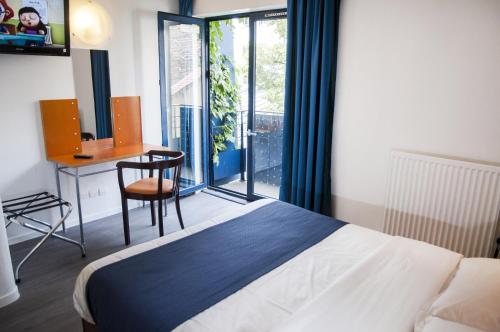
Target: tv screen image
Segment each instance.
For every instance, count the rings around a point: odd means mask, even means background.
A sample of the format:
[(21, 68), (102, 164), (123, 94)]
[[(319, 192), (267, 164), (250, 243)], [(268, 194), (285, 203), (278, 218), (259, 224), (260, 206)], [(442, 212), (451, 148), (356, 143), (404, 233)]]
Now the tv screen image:
[(56, 55), (69, 55), (69, 34), (68, 13), (69, 9), (67, 0), (0, 0), (0, 52), (13, 53), (41, 54)]

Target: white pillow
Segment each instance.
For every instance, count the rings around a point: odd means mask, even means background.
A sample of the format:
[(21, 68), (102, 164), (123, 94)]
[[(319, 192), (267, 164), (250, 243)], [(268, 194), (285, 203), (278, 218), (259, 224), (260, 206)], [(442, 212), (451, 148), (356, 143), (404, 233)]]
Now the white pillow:
[(440, 318), (444, 320), (455, 322), (488, 332), (496, 332), (500, 331), (500, 260), (480, 258), (468, 258), (462, 260), (456, 273), (449, 285), (429, 308), (428, 315)]
[(436, 317), (431, 317), (425, 321), (425, 325), (421, 331), (422, 332), (484, 332), (484, 331), (465, 325), (454, 322), (447, 321)]

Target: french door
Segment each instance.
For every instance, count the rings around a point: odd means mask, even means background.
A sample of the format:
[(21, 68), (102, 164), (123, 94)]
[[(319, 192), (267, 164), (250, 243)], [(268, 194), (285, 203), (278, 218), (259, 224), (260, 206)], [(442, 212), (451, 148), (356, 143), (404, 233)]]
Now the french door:
[(264, 197), (278, 198), (281, 175), (281, 164), (284, 105), (286, 45), (286, 10), (270, 11), (210, 18), (207, 24), (209, 82), (210, 116), (210, 175), (209, 184), (214, 188), (252, 200)]
[(286, 42), (287, 30), (286, 11), (275, 11), (257, 14), (250, 18), (250, 57), (249, 74), (250, 78), (248, 126), (248, 175), (248, 198), (255, 199), (265, 196), (278, 199), (281, 179), (284, 103), (286, 60)]
[(186, 195), (206, 187), (207, 171), (207, 118), (205, 60), (205, 22), (201, 19), (159, 12), (158, 14), (161, 105), (162, 137), (163, 145), (185, 153), (185, 159), (182, 169), (180, 183), (181, 187), (180, 194)]
[(186, 152), (186, 158), (181, 177), (181, 194), (188, 194), (207, 186), (252, 200), (262, 197), (278, 198), (281, 173), (281, 158), (283, 129), (285, 65), (286, 51), (286, 10), (269, 11), (202, 19), (165, 13), (158, 13), (163, 145)]

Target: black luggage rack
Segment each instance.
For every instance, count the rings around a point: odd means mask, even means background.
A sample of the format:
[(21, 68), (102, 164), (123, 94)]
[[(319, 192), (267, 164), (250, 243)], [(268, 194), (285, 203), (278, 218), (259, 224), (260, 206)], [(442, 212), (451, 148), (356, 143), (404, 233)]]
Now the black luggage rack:
[[(37, 232), (44, 234), (42, 238), (33, 248), (21, 261), (15, 269), (15, 276), (16, 282), (20, 282), (19, 272), (24, 263), (32, 256), (49, 237), (53, 237), (78, 246), (80, 248), (82, 257), (86, 255), (84, 244), (73, 240), (55, 233), (58, 229), (65, 221), (72, 212), (72, 205), (68, 202), (54, 195), (47, 192), (44, 192), (8, 200), (3, 202), (3, 212), (7, 221), (6, 227), (8, 227), (13, 223)], [(61, 218), (54, 224), (40, 220), (32, 215), (37, 212), (53, 209), (54, 208), (59, 208)]]

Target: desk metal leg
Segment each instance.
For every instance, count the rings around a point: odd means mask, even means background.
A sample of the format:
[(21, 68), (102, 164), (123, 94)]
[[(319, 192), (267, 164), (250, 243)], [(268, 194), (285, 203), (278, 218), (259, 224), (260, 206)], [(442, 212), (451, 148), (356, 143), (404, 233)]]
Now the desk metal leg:
[[(57, 189), (57, 193), (59, 198), (62, 198), (61, 193), (60, 177), (59, 170), (59, 166), (56, 162), (55, 165), (56, 181)], [(64, 218), (62, 224), (63, 233), (64, 232), (66, 232), (65, 219), (67, 218)], [(64, 212), (63, 214), (63, 209), (62, 205), (59, 207), (60, 211), (60, 217), (63, 218)]]
[(75, 183), (76, 187), (77, 205), (78, 210), (79, 226), (80, 230), (81, 244), (84, 245), (85, 243), (83, 225), (82, 211), (81, 206), (80, 190), (79, 179), (80, 181), (79, 168), (75, 168)]

